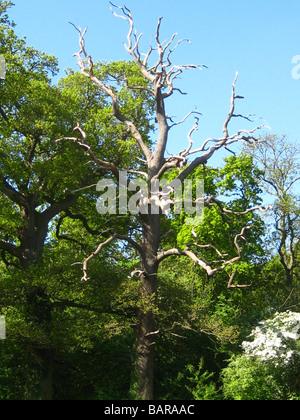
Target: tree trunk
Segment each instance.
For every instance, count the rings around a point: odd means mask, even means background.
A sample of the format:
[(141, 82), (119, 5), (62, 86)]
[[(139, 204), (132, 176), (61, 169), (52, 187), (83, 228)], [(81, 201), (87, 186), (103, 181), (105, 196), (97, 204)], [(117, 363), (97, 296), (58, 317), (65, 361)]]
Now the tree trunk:
[(28, 368), (25, 386), (25, 400), (44, 401), (53, 399), (53, 376), (54, 362), (53, 351), (50, 349), (40, 349), (33, 346), (29, 348), (29, 355), (28, 353), (29, 361)]
[(140, 291), (141, 299), (141, 303), (137, 313), (137, 324), (135, 332), (135, 349), (136, 353), (135, 372), (135, 392), (137, 399), (148, 400), (153, 400), (153, 377), (155, 344), (155, 316), (152, 307), (156, 296), (157, 288), (157, 272), (158, 268), (157, 255), (160, 238), (160, 215), (149, 215), (142, 221), (143, 229), (143, 236), (141, 262), (142, 273), (140, 277), (141, 287)]
[[(21, 214), (23, 221), (23, 226), (19, 236), (21, 244), (19, 248), (20, 262), (23, 269), (26, 270), (42, 261), (43, 255), (44, 245), (48, 231), (48, 219), (42, 214), (36, 212), (33, 205), (21, 208)], [(28, 353), (29, 361), (29, 367), (26, 388), (26, 398), (30, 400), (52, 400), (53, 357), (52, 350), (48, 348), (43, 348), (38, 344), (32, 344)], [(25, 292), (26, 300), (26, 314), (28, 321), (33, 323), (47, 332), (50, 328), (52, 307), (49, 297), (43, 289), (37, 286), (28, 285)]]
[(154, 329), (155, 322), (153, 312), (151, 311), (144, 312), (143, 310), (138, 310), (137, 317), (138, 319), (135, 334), (136, 334), (135, 347), (136, 356), (135, 367), (135, 382), (133, 391), (137, 400), (153, 400), (153, 380), (154, 358), (154, 336), (150, 334)]
[(21, 244), (19, 248), (20, 258), (21, 265), (26, 269), (30, 264), (34, 264), (42, 259), (43, 252), (45, 240), (48, 232), (48, 224), (49, 220), (42, 214), (38, 213), (35, 209), (34, 203), (28, 199), (27, 205), (20, 208), (20, 213), (22, 220), (22, 228), (20, 229), (19, 238)]
[[(49, 345), (33, 342), (28, 346), (28, 368), (26, 382), (26, 398), (29, 400), (52, 400), (53, 376), (53, 352)], [(39, 329), (45, 332), (47, 335), (51, 333), (51, 329), (52, 307), (50, 299), (42, 288), (36, 287), (31, 287), (26, 290), (26, 302), (25, 311), (27, 321), (31, 323)]]
[[(295, 250), (293, 246), (294, 235), (293, 234), (293, 228), (290, 223), (289, 215), (283, 212), (280, 222), (280, 228), (277, 223), (277, 229), (280, 234), (280, 243), (278, 251), (280, 257), (280, 261), (283, 267), (285, 272), (286, 286), (288, 291), (291, 292), (294, 286), (294, 278), (295, 256)], [(288, 241), (288, 246), (286, 245)]]
[(53, 398), (53, 379), (54, 361), (54, 357), (53, 353), (51, 349), (48, 349), (45, 357), (46, 367), (46, 374), (45, 374), (43, 379), (42, 396), (43, 400), (46, 400), (51, 401)]

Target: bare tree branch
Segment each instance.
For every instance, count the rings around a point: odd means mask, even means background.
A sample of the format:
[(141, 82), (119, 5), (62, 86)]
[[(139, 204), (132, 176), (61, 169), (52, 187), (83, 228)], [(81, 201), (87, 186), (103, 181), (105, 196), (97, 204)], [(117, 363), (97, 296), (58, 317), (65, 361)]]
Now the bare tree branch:
[(86, 144), (87, 135), (86, 134), (80, 127), (78, 123), (77, 125), (74, 129), (74, 131), (78, 131), (81, 135), (82, 137), (82, 141), (80, 140), (76, 137), (64, 137), (56, 140), (57, 143), (64, 140), (75, 142), (77, 144), (82, 148), (83, 148), (96, 164), (110, 171), (118, 178), (119, 176), (119, 171), (114, 163), (111, 163), (100, 159), (96, 157), (92, 150), (90, 146)]
[[(132, 121), (123, 115), (120, 112), (117, 94), (115, 92), (112, 88), (106, 85), (99, 80), (94, 73), (93, 66), (94, 68), (93, 62), (91, 56), (87, 54), (85, 47), (85, 42), (84, 37), (86, 33), (87, 28), (82, 32), (80, 28), (77, 28), (72, 24), (75, 27), (79, 34), (80, 51), (74, 54), (78, 59), (78, 64), (82, 74), (89, 79), (102, 90), (111, 98), (113, 107), (113, 111), (114, 115), (118, 120), (126, 125), (134, 139), (135, 139), (147, 161), (151, 160), (152, 154), (148, 147), (145, 143), (143, 139), (141, 134), (138, 129)], [(86, 68), (82, 55), (86, 60), (88, 67), (88, 71)]]
[[(216, 268), (212, 268), (212, 263), (210, 263), (198, 252), (191, 248), (193, 245), (198, 246), (197, 244), (188, 244), (184, 250), (175, 248), (165, 251), (158, 253), (157, 258), (158, 262), (160, 263), (165, 259), (171, 256), (184, 256), (189, 258), (197, 265), (204, 269), (209, 277), (214, 276), (217, 272), (224, 271), (227, 266), (232, 265), (242, 259), (243, 249), (239, 243), (239, 239), (240, 240), (246, 241), (245, 234), (247, 230), (251, 229), (250, 225), (242, 228), (241, 232), (235, 236), (234, 240), (234, 244), (236, 248), (238, 255), (226, 261), (223, 260), (221, 261), (222, 265)], [(210, 247), (216, 250), (217, 253), (223, 257), (227, 256), (219, 252), (216, 248), (209, 244), (201, 247)]]
[(142, 253), (142, 249), (140, 245), (135, 241), (131, 238), (125, 235), (115, 234), (109, 238), (105, 241), (99, 244), (97, 248), (82, 264), (83, 276), (81, 280), (84, 281), (88, 281), (89, 279), (87, 272), (88, 272), (88, 265), (90, 262), (92, 260), (101, 253), (102, 249), (106, 247), (116, 240), (126, 241), (127, 242), (131, 245), (140, 253)]
[(237, 98), (241, 98), (240, 96), (236, 96), (235, 91), (235, 87), (238, 77), (238, 73), (236, 73), (236, 76), (233, 83), (232, 88), (232, 92), (231, 101), (230, 110), (226, 119), (223, 126), (223, 130), (224, 138), (226, 138), (226, 140), (229, 136), (228, 129), (228, 125), (232, 118), (234, 114), (235, 106), (235, 101)]
[[(154, 153), (153, 160), (150, 165), (148, 158), (148, 163), (151, 174), (150, 178), (157, 177), (158, 171), (161, 175), (164, 172), (161, 167), (164, 163), (164, 156), (168, 137), (169, 127), (167, 121), (168, 118), (165, 111), (164, 100), (174, 92), (174, 81), (184, 70), (193, 69), (201, 69), (206, 66), (200, 65), (184, 65), (180, 66), (172, 65), (170, 57), (176, 48), (184, 41), (189, 41), (185, 39), (179, 40), (173, 49), (170, 48), (177, 34), (173, 34), (169, 41), (160, 42), (160, 29), (162, 18), (159, 18), (156, 30), (156, 36), (155, 36), (157, 48), (150, 47), (143, 61), (139, 50), (139, 45), (142, 33), (138, 37), (134, 31), (134, 23), (131, 12), (128, 8), (117, 6), (111, 2), (112, 7), (121, 11), (122, 15), (117, 14), (113, 9), (112, 11), (114, 15), (128, 22), (129, 26), (129, 31), (127, 37), (128, 44), (124, 46), (136, 63), (145, 79), (151, 82), (154, 88), (149, 91), (155, 96), (156, 104), (156, 119), (159, 129), (158, 139)], [(151, 68), (147, 67), (150, 56), (155, 49), (158, 53), (158, 60)], [(169, 90), (165, 93), (161, 91), (165, 88)]]
[[(127, 37), (128, 45), (124, 45), (126, 49), (133, 58), (136, 63), (140, 69), (141, 72), (146, 79), (153, 83), (155, 80), (155, 76), (149, 72), (146, 66), (147, 60), (141, 61), (141, 56), (138, 50), (139, 41), (140, 41), (142, 34), (139, 35), (136, 39), (134, 47), (132, 41), (132, 36), (134, 29), (134, 23), (131, 11), (124, 6), (124, 7), (117, 6), (110, 2), (113, 7), (118, 9), (122, 11), (123, 15), (118, 15), (111, 9), (112, 13), (117, 17), (123, 19), (129, 23), (129, 31)], [(148, 52), (148, 59), (150, 55)]]
[(229, 289), (243, 289), (248, 288), (253, 286), (251, 285), (247, 285), (233, 284), (233, 282), (236, 276), (237, 272), (237, 270), (234, 270), (232, 274), (230, 276), (229, 281), (227, 287)]
[[(178, 178), (181, 182), (188, 177), (199, 165), (204, 165), (213, 156), (215, 152), (221, 148), (228, 148), (232, 143), (240, 142), (253, 144), (259, 141), (253, 134), (264, 126), (258, 126), (250, 130), (243, 129), (238, 131), (233, 135), (229, 135), (229, 124), (234, 117), (241, 117), (241, 115), (234, 114), (235, 108), (235, 100), (244, 98), (235, 94), (235, 88), (238, 77), (238, 73), (237, 72), (232, 87), (232, 91), (229, 112), (223, 124), (223, 137), (218, 139), (210, 138), (204, 141), (203, 145), (200, 148), (193, 150), (189, 146), (187, 156), (199, 153), (204, 152), (202, 155), (196, 158), (179, 174)], [(195, 126), (191, 133), (192, 133), (198, 128)], [(214, 145), (208, 147), (209, 143), (214, 143)], [(244, 118), (248, 120), (248, 117)]]
[(213, 196), (209, 196), (205, 201), (205, 205), (211, 205), (211, 203), (213, 203), (217, 204), (223, 214), (224, 213), (236, 215), (244, 215), (255, 212), (255, 211), (266, 212), (273, 209), (271, 204), (264, 208), (262, 205), (255, 206), (244, 211), (233, 211), (225, 207), (222, 202), (215, 197)]
[(171, 256), (184, 256), (189, 258), (193, 261), (195, 265), (199, 265), (200, 266), (206, 271), (209, 276), (213, 276), (214, 275), (216, 271), (211, 268), (211, 267), (201, 260), (191, 251), (187, 248), (183, 250), (178, 248), (173, 248), (166, 251), (162, 251), (158, 253), (157, 258), (158, 263), (160, 263), (167, 258)]

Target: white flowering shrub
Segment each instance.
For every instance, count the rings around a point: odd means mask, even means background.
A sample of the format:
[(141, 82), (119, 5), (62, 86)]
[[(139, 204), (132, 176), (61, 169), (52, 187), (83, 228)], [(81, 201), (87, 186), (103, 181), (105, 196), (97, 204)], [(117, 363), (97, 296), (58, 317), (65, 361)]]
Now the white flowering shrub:
[(222, 373), (224, 397), (228, 399), (241, 400), (273, 400), (300, 399), (300, 313), (287, 311), (283, 313), (276, 313), (274, 317), (259, 323), (258, 327), (253, 330), (248, 340), (242, 343), (243, 354), (232, 358), (227, 368), (224, 369)]
[(282, 365), (287, 365), (292, 362), (296, 358), (300, 357), (300, 349), (299, 345), (300, 335), (300, 313), (296, 313), (288, 311), (283, 313), (276, 313), (273, 319), (267, 320), (260, 323), (258, 327), (253, 330), (249, 338), (253, 338), (253, 341), (244, 341), (242, 344), (245, 354), (251, 357), (261, 358), (260, 360), (273, 363), (277, 366)]

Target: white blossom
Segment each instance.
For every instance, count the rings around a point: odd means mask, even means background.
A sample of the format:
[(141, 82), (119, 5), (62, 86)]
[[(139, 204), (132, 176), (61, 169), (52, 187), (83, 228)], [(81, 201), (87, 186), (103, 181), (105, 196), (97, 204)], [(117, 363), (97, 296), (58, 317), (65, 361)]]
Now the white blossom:
[(293, 360), (295, 356), (300, 356), (300, 348), (299, 344), (300, 334), (300, 313), (288, 311), (283, 313), (276, 313), (273, 319), (270, 319), (259, 323), (259, 326), (254, 329), (249, 337), (253, 339), (252, 341), (243, 341), (242, 346), (247, 356), (259, 358), (263, 361), (270, 361), (278, 365), (288, 365)]

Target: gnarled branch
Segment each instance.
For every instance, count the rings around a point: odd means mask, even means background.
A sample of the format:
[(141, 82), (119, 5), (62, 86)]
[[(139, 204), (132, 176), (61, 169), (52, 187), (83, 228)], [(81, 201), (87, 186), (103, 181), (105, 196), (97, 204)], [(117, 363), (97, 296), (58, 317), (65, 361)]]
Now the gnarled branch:
[[(242, 258), (243, 249), (239, 243), (240, 238), (245, 241), (245, 232), (252, 227), (247, 226), (242, 228), (241, 232), (235, 236), (234, 240), (234, 244), (236, 248), (238, 255), (228, 260), (222, 260), (222, 265), (213, 269), (211, 265), (215, 262), (210, 263), (198, 252), (192, 248), (193, 245), (197, 246), (197, 244), (188, 244), (184, 250), (178, 248), (174, 248), (169, 250), (158, 253), (157, 260), (160, 263), (165, 259), (171, 256), (184, 256), (189, 258), (197, 265), (204, 269), (209, 277), (214, 276), (217, 272), (224, 271), (226, 267), (235, 263), (236, 262), (241, 260)], [(215, 249), (212, 245), (208, 244), (205, 246)], [(221, 254), (223, 258), (225, 255), (216, 250), (219, 255)]]
[[(200, 148), (192, 150), (189, 145), (187, 156), (204, 152), (202, 155), (196, 158), (179, 174), (178, 178), (181, 182), (188, 177), (198, 166), (206, 164), (209, 159), (213, 156), (215, 152), (221, 148), (228, 148), (232, 143), (240, 142), (252, 144), (257, 142), (260, 140), (254, 136), (254, 133), (264, 127), (262, 126), (258, 126), (250, 130), (244, 130), (246, 129), (238, 130), (234, 135), (229, 135), (229, 123), (236, 117), (242, 117), (244, 116), (234, 114), (236, 99), (242, 99), (243, 97), (235, 94), (235, 89), (238, 76), (237, 72), (232, 86), (232, 91), (229, 112), (223, 124), (223, 137), (216, 139), (210, 138), (204, 141), (204, 142)], [(190, 132), (196, 131), (197, 126)], [(191, 145), (191, 138), (189, 138), (189, 142)], [(209, 146), (209, 143), (214, 143), (213, 145)]]
[[(84, 37), (86, 33), (87, 27), (82, 33), (81, 29), (72, 24), (75, 27), (79, 34), (80, 51), (74, 54), (78, 60), (78, 64), (82, 74), (89, 79), (102, 90), (111, 98), (113, 107), (113, 114), (118, 120), (126, 125), (134, 139), (135, 139), (147, 161), (151, 160), (152, 154), (148, 147), (145, 143), (141, 134), (138, 129), (132, 121), (123, 115), (120, 111), (118, 99), (116, 92), (110, 87), (106, 85), (99, 80), (94, 73), (94, 65), (91, 56), (87, 54), (85, 46), (85, 42)], [(83, 57), (84, 57), (88, 66), (88, 70), (86, 67)]]
[(82, 264), (83, 276), (81, 280), (85, 282), (89, 280), (88, 273), (88, 264), (96, 257), (100, 254), (102, 250), (116, 240), (125, 241), (129, 243), (131, 245), (140, 253), (142, 253), (142, 248), (136, 241), (129, 237), (125, 235), (117, 234), (118, 233), (114, 234), (109, 238), (105, 241), (99, 244), (97, 248)]
[(110, 171), (118, 178), (119, 174), (119, 171), (114, 163), (109, 162), (102, 160), (95, 156), (90, 146), (86, 143), (87, 137), (86, 133), (80, 128), (79, 124), (77, 124), (77, 125), (74, 129), (74, 131), (78, 131), (81, 135), (82, 136), (82, 140), (76, 137), (64, 137), (56, 140), (56, 144), (57, 143), (64, 140), (71, 141), (76, 143), (82, 148), (86, 151), (86, 152), (96, 164)]

